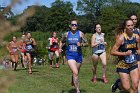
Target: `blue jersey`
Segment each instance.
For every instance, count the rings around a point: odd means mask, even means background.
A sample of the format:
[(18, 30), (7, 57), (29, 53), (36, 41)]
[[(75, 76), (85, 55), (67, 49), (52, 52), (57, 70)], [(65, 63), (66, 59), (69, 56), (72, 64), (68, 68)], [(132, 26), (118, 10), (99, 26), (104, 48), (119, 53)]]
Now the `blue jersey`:
[(66, 56), (67, 60), (73, 59), (74, 60), (77, 62), (81, 63), (82, 61), (82, 54), (81, 47), (79, 46), (77, 46), (78, 41), (80, 44), (81, 42), (80, 32), (78, 29), (74, 35), (71, 31), (68, 31), (67, 40)]
[(137, 56), (136, 52), (137, 48), (136, 36), (134, 33), (132, 37), (134, 37), (130, 40), (128, 39), (126, 34), (124, 33), (123, 32), (124, 37), (124, 41), (123, 45), (120, 46), (119, 50), (122, 52), (127, 52), (129, 50), (133, 51), (132, 52), (132, 54), (127, 56), (124, 56), (124, 61), (127, 63), (132, 63), (136, 61), (137, 61)]
[(68, 31), (67, 40), (67, 51), (71, 53), (77, 52), (81, 52), (81, 47), (78, 47), (77, 44), (79, 42), (81, 42), (80, 31), (79, 30), (75, 32), (77, 33), (74, 34), (70, 31)]

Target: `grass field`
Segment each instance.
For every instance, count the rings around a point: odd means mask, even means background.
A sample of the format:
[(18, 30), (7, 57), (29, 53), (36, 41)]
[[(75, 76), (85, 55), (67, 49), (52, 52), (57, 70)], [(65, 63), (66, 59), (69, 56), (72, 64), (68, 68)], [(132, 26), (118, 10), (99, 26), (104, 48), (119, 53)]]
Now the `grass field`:
[[(74, 86), (73, 88), (70, 84), (71, 78), (71, 73), (67, 64), (65, 65), (61, 65), (60, 69), (56, 68), (51, 69), (47, 63), (46, 65), (34, 66), (33, 69), (33, 73), (32, 75), (28, 75), (26, 71), (20, 67), (18, 67), (18, 71), (14, 72), (15, 71), (11, 71), (9, 72), (16, 76), (15, 77), (14, 79), (10, 79), (14, 82), (13, 83), (9, 85), (11, 86), (6, 90), (6, 93), (75, 93)], [(99, 78), (99, 81), (95, 84), (94, 85), (91, 81), (92, 73), (92, 63), (90, 59), (88, 58), (86, 58), (83, 63), (81, 69), (79, 76), (80, 85), (81, 89), (81, 93), (111, 93), (110, 85), (111, 87), (111, 85), (118, 76), (116, 72), (115, 71), (115, 64), (110, 61), (108, 61), (107, 76), (109, 80), (109, 82), (108, 84), (104, 84)], [(98, 73), (97, 77), (100, 78), (101, 78), (102, 74), (101, 68), (102, 66), (100, 62), (98, 65)], [(115, 93), (119, 93), (118, 91)], [(9, 84), (9, 82), (6, 83)]]

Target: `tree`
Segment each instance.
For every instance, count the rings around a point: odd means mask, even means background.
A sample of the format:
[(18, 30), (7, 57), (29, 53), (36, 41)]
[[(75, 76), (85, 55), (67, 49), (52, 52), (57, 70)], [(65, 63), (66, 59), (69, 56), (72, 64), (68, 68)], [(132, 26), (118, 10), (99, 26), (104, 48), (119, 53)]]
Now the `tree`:
[[(27, 8), (34, 7), (35, 9), (35, 13), (32, 17), (28, 18), (28, 19), (25, 26), (22, 28), (22, 31), (46, 31), (47, 27), (46, 29), (46, 21), (44, 21), (44, 18), (47, 16), (49, 8), (45, 6), (31, 6)], [(24, 11), (26, 11), (25, 9)]]
[(57, 32), (62, 31), (67, 31), (65, 30), (69, 27), (68, 24), (69, 26), (69, 21), (74, 18), (76, 17), (76, 15), (74, 11), (73, 10), (73, 4), (72, 6), (71, 2), (67, 1), (65, 2), (60, 0), (56, 0), (56, 1), (52, 3), (52, 6), (49, 11), (48, 15), (49, 16), (44, 19), (47, 21), (47, 28), (48, 26), (47, 30), (52, 31), (59, 31)]

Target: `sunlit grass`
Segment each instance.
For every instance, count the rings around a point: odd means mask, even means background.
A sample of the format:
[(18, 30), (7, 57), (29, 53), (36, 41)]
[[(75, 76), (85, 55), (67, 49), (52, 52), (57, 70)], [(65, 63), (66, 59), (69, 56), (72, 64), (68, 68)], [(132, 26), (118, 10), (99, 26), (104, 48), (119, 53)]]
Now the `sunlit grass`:
[[(33, 69), (33, 75), (28, 75), (26, 71), (27, 70), (22, 70), (19, 66), (19, 70), (15, 72), (12, 71), (16, 76), (15, 82), (13, 83), (7, 91), (9, 91), (6, 93), (75, 93), (74, 90), (74, 88), (70, 85), (71, 79), (71, 73), (68, 66), (66, 65), (60, 65), (62, 66), (58, 69), (55, 68), (51, 69), (49, 67), (47, 63), (46, 65), (38, 66), (34, 66)], [(110, 62), (108, 62), (107, 76), (109, 80), (109, 84), (105, 84), (101, 81), (99, 81), (95, 84), (94, 85), (91, 81), (92, 75), (92, 63), (91, 61), (87, 62), (83, 61), (85, 62), (82, 65), (81, 70), (79, 75), (79, 79), (82, 93), (111, 93), (110, 85), (111, 87), (111, 85), (118, 76), (115, 71), (115, 65)], [(99, 63), (97, 77), (100, 78), (102, 77), (102, 73), (101, 68), (102, 67), (101, 63)]]

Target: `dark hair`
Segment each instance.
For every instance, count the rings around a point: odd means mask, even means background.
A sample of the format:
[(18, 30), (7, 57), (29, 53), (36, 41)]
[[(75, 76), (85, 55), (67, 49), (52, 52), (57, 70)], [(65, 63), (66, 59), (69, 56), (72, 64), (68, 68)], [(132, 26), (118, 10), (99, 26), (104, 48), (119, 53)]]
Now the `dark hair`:
[(95, 31), (97, 25), (102, 25), (100, 23), (96, 23), (93, 28), (93, 34), (96, 33), (96, 29)]
[(135, 13), (131, 13), (126, 16), (130, 19), (131, 19), (131, 16), (136, 16), (137, 18), (137, 14)]
[(51, 37), (53, 37), (53, 34), (57, 32), (54, 31), (52, 32), (51, 33)]
[(126, 19), (122, 22), (121, 22), (115, 30), (116, 34), (118, 35), (123, 33), (127, 22), (131, 20), (132, 21), (131, 19)]

